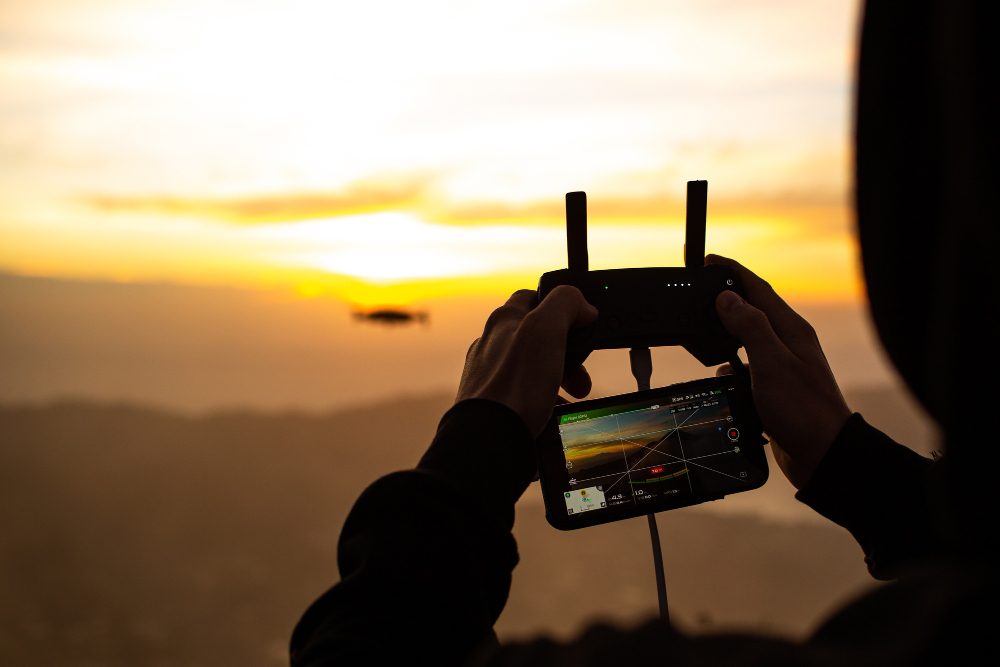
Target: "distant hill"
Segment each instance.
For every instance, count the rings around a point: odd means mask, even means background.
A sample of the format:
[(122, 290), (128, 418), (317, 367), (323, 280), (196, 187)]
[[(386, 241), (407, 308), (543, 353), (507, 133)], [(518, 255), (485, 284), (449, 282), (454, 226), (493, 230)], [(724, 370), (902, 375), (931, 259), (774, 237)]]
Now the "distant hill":
[[(354, 318), (350, 304), (330, 298), (306, 299), (278, 290), (247, 290), (162, 284), (121, 284), (0, 275), (0, 403), (46, 402), (68, 398), (108, 402), (125, 401), (186, 412), (202, 412), (233, 408), (327, 410), (387, 401), (398, 396), (455, 391), (469, 344), (480, 334), (488, 313), (503, 302), (503, 296), (442, 299), (413, 306), (429, 315), (426, 324), (387, 327)], [(816, 328), (835, 373), (843, 386), (883, 386), (896, 381), (873, 337), (862, 304), (795, 304)], [(598, 395), (629, 392), (635, 388), (624, 349), (595, 352), (588, 360)], [(655, 387), (712, 374), (681, 348), (653, 349)]]
[[(230, 412), (195, 418), (129, 406), (67, 403), (35, 408), (0, 408), (0, 653), (0, 663), (23, 666), (148, 664), (260, 666), (286, 664), (285, 648), (290, 631), (305, 606), (336, 580), (335, 545), (340, 526), (354, 498), (377, 475), (414, 465), (452, 399), (440, 395), (321, 415)], [(765, 502), (756, 513), (733, 515), (721, 510), (736, 499), (711, 504), (719, 509), (682, 510), (659, 515), (674, 619), (694, 631), (741, 626), (802, 635), (841, 600), (870, 585), (859, 549), (846, 532), (823, 522), (802, 523), (778, 512), (772, 520)], [(597, 617), (624, 623), (655, 613), (655, 590), (646, 522), (633, 520), (570, 533), (557, 532), (546, 524), (534, 488), (519, 506), (516, 532), (522, 556), (508, 607), (497, 628), (503, 638), (548, 632), (567, 637)], [(769, 486), (780, 503), (794, 504), (776, 469)]]
[(429, 325), (384, 326), (355, 319), (348, 303), (330, 298), (305, 299), (279, 290), (248, 290), (163, 284), (126, 284), (20, 277), (0, 274), (0, 403), (45, 402), (70, 398), (107, 402), (124, 401), (191, 413), (233, 408), (325, 410), (367, 404), (404, 395), (425, 395), (457, 388), (467, 348), (479, 333), (493, 303), (455, 300), (431, 313)]
[(91, 664), (267, 665), (288, 664), (284, 649), (293, 625), (308, 603), (336, 579), (335, 546), (340, 526), (357, 494), (381, 473), (414, 465), (450, 400), (441, 396), (322, 416), (229, 413), (194, 419), (136, 407), (65, 404), (42, 409), (0, 409), (0, 642), (0, 664), (25, 666)]

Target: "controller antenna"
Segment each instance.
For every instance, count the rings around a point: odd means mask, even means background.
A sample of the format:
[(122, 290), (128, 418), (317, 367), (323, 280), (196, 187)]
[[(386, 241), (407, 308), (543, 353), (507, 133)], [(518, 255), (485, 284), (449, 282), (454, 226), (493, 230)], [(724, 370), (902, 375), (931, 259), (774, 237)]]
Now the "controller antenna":
[(684, 249), (684, 265), (688, 268), (704, 267), (705, 259), (705, 245), (707, 210), (707, 180), (697, 180), (687, 182), (686, 223), (686, 229)]
[(587, 210), (586, 193), (581, 191), (567, 193), (565, 197), (566, 207), (567, 233), (568, 269), (578, 271), (589, 271), (589, 265), (587, 238)]

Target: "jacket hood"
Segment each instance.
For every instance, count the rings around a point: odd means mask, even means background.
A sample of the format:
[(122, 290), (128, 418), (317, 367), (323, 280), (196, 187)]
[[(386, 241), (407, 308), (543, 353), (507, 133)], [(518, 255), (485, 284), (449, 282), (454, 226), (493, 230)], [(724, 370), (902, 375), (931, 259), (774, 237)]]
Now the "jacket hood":
[[(856, 135), (856, 203), (858, 231), (872, 317), (888, 354), (913, 392), (949, 435), (960, 430), (972, 411), (993, 411), (1000, 420), (1000, 404), (982, 401), (996, 398), (998, 379), (993, 377), (997, 327), (998, 217), (1000, 187), (998, 127), (1000, 113), (993, 99), (998, 82), (995, 50), (989, 30), (996, 25), (992, 3), (961, 0), (898, 2), (871, 0), (865, 8), (857, 84)], [(1000, 423), (988, 427), (1000, 433)]]
[(858, 232), (872, 318), (886, 351), (913, 393), (943, 428), (947, 453), (941, 472), (942, 482), (930, 496), (941, 528), (958, 548), (998, 557), (992, 542), (1000, 539), (1000, 387), (995, 358), (998, 328), (998, 209), (1000, 189), (998, 125), (1000, 115), (993, 99), (998, 81), (992, 27), (997, 26), (995, 3), (949, 0), (902, 2), (870, 0), (865, 7), (857, 81), (855, 189)]

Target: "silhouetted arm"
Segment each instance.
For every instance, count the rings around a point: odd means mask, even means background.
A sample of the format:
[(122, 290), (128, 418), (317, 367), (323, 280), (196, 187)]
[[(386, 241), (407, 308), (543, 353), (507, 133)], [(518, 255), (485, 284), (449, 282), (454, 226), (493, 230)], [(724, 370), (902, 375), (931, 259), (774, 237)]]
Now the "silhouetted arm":
[(933, 520), (935, 476), (939, 464), (897, 443), (855, 413), (842, 428), (805, 487), (795, 497), (826, 517), (850, 531), (864, 551), (870, 573), (877, 579), (894, 579), (901, 568), (916, 560), (942, 553), (945, 546)]
[(471, 399), (458, 403), (442, 419), (436, 437), (416, 469), (392, 474), (373, 483), (360, 497), (346, 520), (337, 549), (341, 581), (312, 605), (296, 627), (291, 644), (292, 666), (375, 664), (461, 664), (478, 646), (496, 642), (492, 627), (507, 601), (512, 571), (518, 559), (513, 535), (514, 505), (535, 474), (536, 462), (532, 437), (516, 412), (495, 401)]

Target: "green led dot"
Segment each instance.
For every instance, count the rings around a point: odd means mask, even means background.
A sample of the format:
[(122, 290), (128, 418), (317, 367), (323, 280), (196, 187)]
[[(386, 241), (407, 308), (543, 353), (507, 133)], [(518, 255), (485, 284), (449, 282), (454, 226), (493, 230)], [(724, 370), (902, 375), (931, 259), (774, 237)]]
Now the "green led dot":
[(609, 286), (605, 286), (604, 289), (607, 289), (605, 290), (609, 289)]

